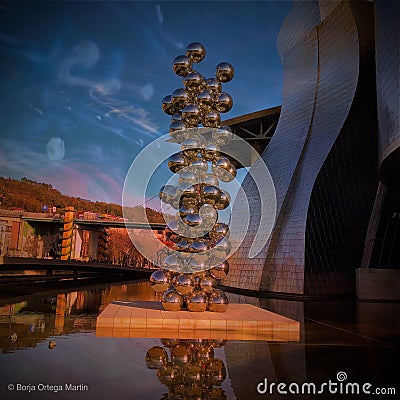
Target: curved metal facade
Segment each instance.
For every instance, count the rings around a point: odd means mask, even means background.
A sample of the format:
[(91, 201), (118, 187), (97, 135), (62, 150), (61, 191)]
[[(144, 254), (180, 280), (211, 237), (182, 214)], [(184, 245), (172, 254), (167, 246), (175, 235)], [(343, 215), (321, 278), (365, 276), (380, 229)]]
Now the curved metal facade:
[(230, 260), (231, 272), (223, 284), (240, 288), (299, 294), (311, 294), (344, 293), (352, 290), (354, 269), (360, 265), (367, 227), (374, 201), (377, 185), (377, 149), (374, 84), (375, 80), (373, 34), (373, 4), (366, 2), (352, 2), (345, 0), (328, 6), (323, 2), (296, 2), (284, 23), (278, 39), (278, 46), (284, 69), (283, 101), (280, 118), (274, 136), (262, 156), (269, 168), (274, 181), (277, 197), (277, 220), (268, 243), (256, 258), (248, 260), (248, 251), (255, 236), (260, 210), (258, 191), (250, 177), (245, 178), (243, 186), (253, 211), (251, 227), (241, 247)]

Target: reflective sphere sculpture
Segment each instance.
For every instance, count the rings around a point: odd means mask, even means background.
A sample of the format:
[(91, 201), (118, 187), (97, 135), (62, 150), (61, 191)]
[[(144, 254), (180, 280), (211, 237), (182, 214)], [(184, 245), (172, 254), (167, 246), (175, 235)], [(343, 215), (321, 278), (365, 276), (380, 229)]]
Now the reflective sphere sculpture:
[(219, 145), (213, 142), (209, 143), (207, 143), (204, 148), (200, 149), (204, 160), (209, 161), (213, 161), (217, 159), (220, 155), (220, 149)]
[(206, 276), (202, 279), (201, 279), (199, 284), (200, 288), (204, 293), (209, 294), (213, 291), (217, 283), (216, 279), (211, 276)]
[(171, 360), (173, 364), (179, 366), (179, 367), (183, 367), (192, 360), (192, 355), (191, 351), (187, 345), (181, 344), (176, 344), (171, 350)]
[(199, 214), (202, 219), (204, 224), (205, 224), (205, 227), (213, 226), (216, 222), (218, 218), (218, 213), (216, 209), (211, 205), (206, 204), (200, 207)]
[(187, 104), (184, 109), (183, 107), (182, 114), (182, 119), (186, 127), (192, 127), (197, 126), (197, 125), (200, 121), (201, 117), (200, 110), (199, 106), (195, 104)]
[(204, 312), (207, 308), (208, 300), (207, 295), (200, 290), (197, 290), (190, 294), (186, 302), (188, 310), (194, 312)]
[(203, 126), (208, 127), (212, 127), (217, 128), (220, 123), (221, 120), (220, 115), (219, 113), (215, 111), (211, 111), (211, 112), (203, 116), (202, 121)]
[(146, 363), (147, 368), (152, 369), (158, 369), (165, 365), (168, 360), (168, 355), (166, 351), (163, 347), (158, 346), (154, 346), (148, 350), (145, 357)]
[(169, 132), (171, 135), (173, 137), (178, 140), (183, 137), (185, 133), (184, 130), (185, 126), (182, 120), (173, 120), (169, 126)]
[(150, 284), (152, 289), (156, 292), (162, 292), (167, 291), (171, 284), (170, 279), (170, 277), (168, 271), (160, 269), (153, 272), (150, 278)]
[(206, 49), (205, 48), (202, 44), (197, 42), (194, 42), (189, 44), (186, 48), (186, 55), (191, 62), (197, 63), (201, 61), (205, 58), (206, 53)]
[(199, 73), (194, 71), (185, 77), (184, 82), (185, 89), (190, 93), (197, 94), (201, 92), (205, 89), (206, 85), (206, 83), (205, 78)]
[(221, 92), (216, 99), (215, 106), (218, 112), (223, 113), (230, 111), (233, 105), (233, 100), (231, 96), (227, 93), (225, 92)]
[(197, 159), (198, 153), (199, 155), (200, 149), (202, 144), (200, 139), (195, 137), (191, 137), (186, 139), (181, 143), (181, 146), (182, 154), (189, 159), (193, 160)]
[(188, 161), (185, 156), (181, 153), (176, 153), (169, 157), (168, 164), (169, 169), (174, 173), (176, 173), (185, 168), (189, 165)]
[(223, 63), (218, 64), (216, 68), (216, 78), (219, 82), (224, 83), (226, 83), (232, 80), (234, 76), (234, 70), (233, 66), (229, 63), (225, 62), (221, 62)]
[(227, 308), (229, 303), (228, 299), (226, 295), (223, 291), (216, 289), (215, 289), (209, 294), (208, 301), (208, 308), (210, 311), (217, 312), (225, 312)]
[(206, 82), (206, 86), (207, 88), (214, 97), (216, 97), (222, 91), (222, 87), (221, 82), (220, 82), (215, 78), (208, 78)]
[(188, 57), (185, 55), (178, 55), (173, 61), (173, 72), (179, 76), (186, 77), (192, 70), (192, 64)]
[(204, 252), (210, 249), (210, 245), (208, 240), (199, 238), (193, 241), (189, 247), (189, 251), (196, 253)]
[(169, 311), (179, 311), (182, 309), (183, 303), (183, 297), (178, 293), (174, 290), (168, 290), (163, 293), (162, 300), (161, 299), (162, 305), (164, 310)]
[(236, 169), (232, 163), (225, 157), (221, 157), (219, 158), (213, 162), (212, 169), (213, 173), (221, 180), (224, 182), (229, 182), (233, 180), (236, 176)]
[(173, 284), (176, 291), (178, 293), (183, 296), (186, 296), (193, 292), (194, 288), (194, 284), (193, 279), (190, 274), (179, 274), (173, 278)]
[(229, 272), (229, 265), (228, 261), (224, 261), (224, 262), (212, 268), (210, 271), (211, 276), (218, 280), (224, 279), (228, 274)]
[(216, 204), (215, 205), (216, 209), (218, 210), (222, 210), (228, 207), (230, 203), (230, 198), (229, 194), (225, 191), (222, 190), (221, 193), (220, 198)]
[(219, 184), (219, 180), (217, 176), (213, 174), (206, 174), (201, 176), (201, 183), (205, 186), (209, 185), (212, 186), (218, 186)]
[(206, 173), (208, 169), (208, 165), (207, 162), (199, 158), (194, 161), (193, 161), (189, 167), (191, 171), (192, 171), (199, 175)]
[(183, 109), (189, 101), (189, 96), (187, 92), (182, 88), (177, 88), (179, 89), (174, 90), (172, 94), (171, 101), (172, 105), (177, 109)]
[(176, 256), (177, 255), (171, 254), (167, 256), (163, 262), (162, 267), (163, 268), (169, 271), (180, 271), (182, 266), (182, 261)]
[(202, 191), (202, 195), (204, 202), (211, 205), (215, 205), (220, 200), (221, 194), (222, 193), (221, 189), (215, 186), (204, 186)]
[(162, 100), (162, 109), (165, 113), (169, 115), (173, 115), (176, 111), (176, 107), (174, 107), (171, 101), (171, 95), (166, 95)]
[(214, 102), (213, 96), (209, 90), (205, 90), (203, 91), (197, 95), (197, 99), (196, 101), (199, 106), (202, 113), (205, 114), (209, 113), (212, 110)]
[(214, 247), (212, 248), (213, 250), (213, 254), (218, 257), (222, 257), (226, 258), (229, 253), (231, 250), (231, 244), (228, 238), (221, 238), (216, 241)]
[(215, 241), (222, 238), (229, 235), (229, 228), (227, 224), (223, 223), (216, 223), (213, 227), (209, 234), (211, 239)]

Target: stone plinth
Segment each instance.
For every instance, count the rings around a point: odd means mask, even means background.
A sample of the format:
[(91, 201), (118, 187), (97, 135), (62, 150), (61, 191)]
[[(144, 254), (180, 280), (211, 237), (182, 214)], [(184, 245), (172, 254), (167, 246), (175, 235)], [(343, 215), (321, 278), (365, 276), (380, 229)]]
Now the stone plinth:
[(96, 336), (103, 337), (167, 338), (190, 339), (248, 340), (260, 340), (285, 342), (290, 341), (298, 342), (300, 338), (300, 323), (275, 313), (247, 304), (229, 304), (227, 311), (223, 313), (178, 311), (179, 312), (163, 311), (161, 303), (149, 301), (114, 301), (97, 317)]

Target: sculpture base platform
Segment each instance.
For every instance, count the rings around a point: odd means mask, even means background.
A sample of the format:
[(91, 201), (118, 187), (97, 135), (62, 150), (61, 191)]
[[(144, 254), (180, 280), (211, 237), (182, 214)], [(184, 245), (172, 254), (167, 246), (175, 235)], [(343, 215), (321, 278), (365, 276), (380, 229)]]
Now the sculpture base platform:
[(300, 323), (275, 313), (247, 304), (229, 304), (228, 308), (225, 313), (180, 311), (176, 312), (163, 310), (161, 303), (153, 301), (115, 301), (106, 307), (97, 319), (96, 330), (96, 336), (103, 337), (167, 338), (190, 339), (244, 340), (262, 340), (280, 342), (295, 341), (300, 342)]

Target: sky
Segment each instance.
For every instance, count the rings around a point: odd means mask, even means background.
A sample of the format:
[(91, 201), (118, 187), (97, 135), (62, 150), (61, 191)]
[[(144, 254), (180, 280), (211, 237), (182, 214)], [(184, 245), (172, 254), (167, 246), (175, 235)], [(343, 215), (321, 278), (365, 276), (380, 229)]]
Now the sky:
[[(223, 61), (231, 62), (235, 69), (235, 78), (223, 87), (233, 98), (234, 105), (231, 111), (222, 115), (226, 119), (282, 104), (282, 67), (277, 55), (276, 40), (283, 20), (292, 6), (290, 1), (204, 1), (198, 2), (106, 1), (102, 2), (84, 1), (31, 1), (26, 2), (0, 2), (0, 176), (19, 179), (23, 177), (51, 184), (62, 193), (87, 199), (121, 204), (122, 188), (129, 167), (139, 152), (157, 138), (167, 133), (171, 118), (161, 110), (161, 99), (182, 85), (182, 80), (172, 72), (172, 61), (177, 55), (184, 54), (187, 44), (197, 41), (203, 44), (207, 51), (206, 58), (195, 67), (207, 78), (215, 76), (215, 65)], [(168, 172), (160, 175), (160, 187)]]

